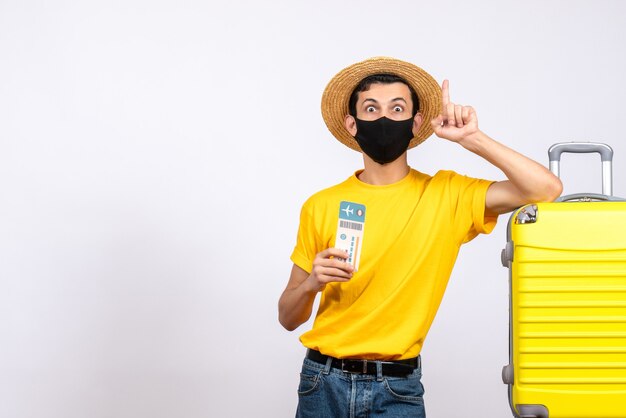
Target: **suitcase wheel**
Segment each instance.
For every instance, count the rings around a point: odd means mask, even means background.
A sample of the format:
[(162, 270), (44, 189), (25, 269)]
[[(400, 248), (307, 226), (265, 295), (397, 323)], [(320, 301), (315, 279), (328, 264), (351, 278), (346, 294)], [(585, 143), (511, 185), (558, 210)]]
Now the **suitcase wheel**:
[(519, 418), (548, 418), (549, 414), (547, 408), (542, 405), (517, 405), (517, 410), (519, 413)]

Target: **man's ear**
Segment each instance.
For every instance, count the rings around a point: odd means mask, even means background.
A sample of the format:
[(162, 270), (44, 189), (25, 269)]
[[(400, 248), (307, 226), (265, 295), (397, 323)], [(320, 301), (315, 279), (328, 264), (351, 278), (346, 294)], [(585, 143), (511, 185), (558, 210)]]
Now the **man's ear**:
[(414, 117), (413, 120), (413, 124), (412, 131), (414, 136), (416, 136), (423, 122), (423, 118), (422, 114), (418, 112)]
[(357, 131), (355, 118), (351, 115), (346, 115), (344, 119), (344, 124), (347, 130), (350, 134), (350, 135), (354, 137), (355, 136)]

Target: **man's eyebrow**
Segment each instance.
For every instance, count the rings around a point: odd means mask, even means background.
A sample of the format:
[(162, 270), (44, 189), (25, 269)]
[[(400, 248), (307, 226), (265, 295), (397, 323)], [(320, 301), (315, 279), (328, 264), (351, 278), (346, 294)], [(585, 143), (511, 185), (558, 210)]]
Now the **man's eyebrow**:
[[(376, 104), (378, 104), (378, 101), (372, 98), (367, 98), (363, 100), (363, 104), (364, 104), (368, 102), (372, 102)], [(405, 99), (402, 97), (398, 97), (391, 100), (390, 101), (390, 102), (401, 101), (405, 103), (407, 103), (406, 99)]]

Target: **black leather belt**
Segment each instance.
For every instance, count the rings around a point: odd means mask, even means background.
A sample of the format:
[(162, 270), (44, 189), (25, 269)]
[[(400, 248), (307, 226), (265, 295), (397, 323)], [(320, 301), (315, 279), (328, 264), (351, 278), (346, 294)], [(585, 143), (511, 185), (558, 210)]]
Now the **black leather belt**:
[(328, 358), (332, 358), (331, 366), (345, 372), (352, 373), (373, 375), (377, 375), (377, 363), (381, 363), (382, 371), (383, 375), (396, 377), (405, 376), (412, 373), (415, 369), (421, 367), (421, 360), (419, 356), (418, 357), (404, 360), (388, 361), (361, 360), (353, 359), (340, 359), (324, 355), (317, 350), (308, 349), (306, 358), (320, 364), (326, 365)]

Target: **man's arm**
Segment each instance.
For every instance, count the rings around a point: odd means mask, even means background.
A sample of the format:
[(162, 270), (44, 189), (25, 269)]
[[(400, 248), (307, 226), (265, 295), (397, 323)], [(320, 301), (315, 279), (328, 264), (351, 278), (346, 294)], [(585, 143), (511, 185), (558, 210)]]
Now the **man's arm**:
[(440, 137), (457, 143), (485, 159), (504, 172), (508, 180), (497, 182), (491, 185), (487, 192), (486, 201), (486, 213), (495, 215), (508, 212), (526, 203), (555, 200), (562, 192), (562, 182), (544, 166), (494, 140), (479, 130), (477, 116), (473, 108), (469, 106), (463, 106), (452, 103), (449, 98), (449, 85), (448, 80), (444, 80), (442, 87), (442, 113), (430, 122), (435, 134)]
[(352, 276), (353, 268), (349, 263), (339, 260), (339, 258), (348, 259), (348, 254), (344, 251), (332, 247), (319, 253), (314, 259), (311, 274), (294, 264), (291, 273), (288, 283), (279, 300), (279, 321), (284, 328), (290, 331), (294, 330), (309, 319), (315, 298), (318, 292), (324, 289), (326, 284), (332, 282), (348, 282)]
[(479, 131), (478, 136), (460, 145), (482, 157), (500, 169), (506, 176), (508, 180), (497, 182), (491, 185), (487, 192), (486, 199), (486, 213), (497, 214), (506, 213), (528, 203), (551, 201), (559, 197), (562, 191), (562, 182), (545, 167), (534, 161), (501, 144)]

